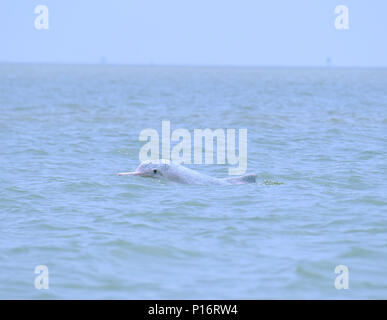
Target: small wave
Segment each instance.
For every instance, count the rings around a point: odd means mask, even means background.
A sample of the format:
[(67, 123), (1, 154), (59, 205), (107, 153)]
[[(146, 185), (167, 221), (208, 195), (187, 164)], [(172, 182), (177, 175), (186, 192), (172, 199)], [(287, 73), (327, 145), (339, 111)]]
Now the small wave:
[(268, 180), (264, 180), (261, 184), (262, 185), (281, 185), (285, 183), (281, 182), (280, 182)]

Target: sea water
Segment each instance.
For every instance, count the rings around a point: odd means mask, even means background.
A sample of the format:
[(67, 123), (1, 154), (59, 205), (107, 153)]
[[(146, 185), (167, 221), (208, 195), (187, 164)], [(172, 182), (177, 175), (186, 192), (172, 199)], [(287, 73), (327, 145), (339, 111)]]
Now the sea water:
[[(1, 64), (0, 73), (0, 298), (25, 299), (277, 299), (328, 299), (387, 298), (387, 69), (313, 68), (205, 67)], [(144, 143), (139, 140), (139, 133), (148, 127), (160, 131), (163, 119), (171, 122), (171, 129), (248, 129), (246, 173), (257, 173), (257, 184), (234, 186), (192, 186), (138, 177), (117, 177), (118, 172), (134, 170), (139, 163), (139, 152)], [(228, 163), (221, 165), (187, 165), (192, 169), (219, 178), (228, 177)], [(347, 267), (348, 289), (337, 289), (335, 268), (341, 264)], [(35, 267), (47, 266), (48, 289), (39, 289)]]

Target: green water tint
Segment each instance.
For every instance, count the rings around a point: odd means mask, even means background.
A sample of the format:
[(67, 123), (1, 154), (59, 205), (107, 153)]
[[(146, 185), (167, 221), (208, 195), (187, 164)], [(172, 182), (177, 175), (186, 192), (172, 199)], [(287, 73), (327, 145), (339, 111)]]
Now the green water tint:
[[(0, 64), (0, 184), (3, 188), (0, 192), (0, 298), (109, 299), (332, 299), (367, 298), (383, 299), (387, 298), (387, 214), (386, 143), (387, 121), (387, 69), (287, 68), (157, 67), (8, 64)], [(247, 173), (258, 173), (258, 185), (226, 186), (198, 186), (170, 183), (144, 178), (123, 179), (116, 174), (123, 170), (132, 170), (139, 165), (139, 151), (145, 142), (139, 141), (139, 133), (146, 128), (153, 128), (160, 132), (162, 119), (171, 121), (171, 131), (180, 128), (188, 129), (247, 128)], [(48, 266), (50, 290), (36, 290), (34, 268), (39, 265)], [(220, 178), (228, 177), (228, 165), (214, 165), (190, 166), (201, 173)], [(337, 290), (335, 268), (344, 264), (349, 270), (349, 290)]]

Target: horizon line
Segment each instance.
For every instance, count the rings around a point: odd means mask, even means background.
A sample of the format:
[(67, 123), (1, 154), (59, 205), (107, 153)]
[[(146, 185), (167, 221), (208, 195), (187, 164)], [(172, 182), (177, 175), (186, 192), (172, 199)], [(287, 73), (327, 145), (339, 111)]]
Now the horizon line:
[(207, 67), (241, 68), (313, 68), (336, 69), (347, 69), (351, 68), (356, 69), (386, 69), (387, 65), (372, 66), (360, 65), (346, 65), (322, 64), (316, 65), (280, 64), (267, 64), (263, 65), (257, 64), (234, 64), (198, 63), (141, 63), (101, 62), (57, 62), (39, 61), (41, 62), (33, 61), (0, 61), (0, 65), (10, 64), (17, 65), (17, 64), (24, 65), (61, 65), (84, 66), (117, 66), (140, 67), (196, 67), (200, 68)]

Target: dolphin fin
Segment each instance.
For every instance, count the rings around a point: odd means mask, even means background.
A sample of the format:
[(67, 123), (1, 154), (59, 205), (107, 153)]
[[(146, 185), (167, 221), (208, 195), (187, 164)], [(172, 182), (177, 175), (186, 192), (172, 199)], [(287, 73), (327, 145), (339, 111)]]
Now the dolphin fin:
[(227, 178), (223, 180), (225, 181), (232, 184), (243, 184), (252, 183), (256, 183), (256, 174), (249, 174), (238, 177), (232, 178)]

